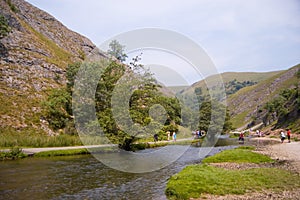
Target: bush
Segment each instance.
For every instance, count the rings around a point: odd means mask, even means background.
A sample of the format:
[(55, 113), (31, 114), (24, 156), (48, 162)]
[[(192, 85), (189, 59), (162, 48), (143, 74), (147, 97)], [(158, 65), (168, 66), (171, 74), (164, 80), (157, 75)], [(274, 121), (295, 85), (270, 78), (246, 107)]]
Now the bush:
[(0, 160), (13, 160), (21, 158), (27, 157), (27, 155), (23, 153), (21, 148), (17, 147), (13, 147), (7, 152), (0, 152)]
[(0, 39), (1, 39), (7, 36), (11, 30), (11, 28), (8, 24), (8, 22), (6, 18), (2, 15), (0, 13)]

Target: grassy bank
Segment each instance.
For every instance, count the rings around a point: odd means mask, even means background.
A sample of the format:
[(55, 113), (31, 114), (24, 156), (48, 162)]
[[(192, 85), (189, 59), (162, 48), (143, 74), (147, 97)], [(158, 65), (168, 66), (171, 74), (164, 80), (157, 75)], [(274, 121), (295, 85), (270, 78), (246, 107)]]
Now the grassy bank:
[(103, 138), (103, 137), (98, 136), (88, 137), (81, 137), (74, 135), (61, 134), (56, 136), (49, 136), (42, 134), (25, 134), (16, 132), (8, 133), (1, 133), (1, 129), (0, 132), (0, 148), (7, 148), (16, 146), (21, 147), (52, 147), (73, 146), (92, 145), (104, 144), (106, 143)]
[(23, 150), (17, 147), (14, 147), (12, 148), (8, 151), (4, 152), (0, 152), (0, 161), (7, 160), (14, 160), (27, 157), (28, 156), (21, 151)]
[(274, 168), (263, 167), (238, 170), (239, 169), (232, 170), (211, 166), (210, 163), (218, 162), (253, 163), (260, 164), (268, 162), (273, 162), (269, 157), (256, 153), (252, 152), (250, 148), (237, 148), (239, 149), (227, 150), (203, 160), (203, 164), (188, 166), (179, 173), (171, 177), (167, 184), (166, 193), (169, 199), (181, 199), (198, 198), (206, 194), (218, 195), (235, 194), (241, 195), (246, 193), (257, 192), (270, 189), (278, 191), (290, 188), (300, 188), (300, 177), (285, 170)]
[(58, 156), (62, 156), (77, 155), (90, 154), (90, 153), (87, 149), (83, 148), (81, 149), (76, 149), (60, 150), (54, 150), (41, 152), (34, 154), (34, 157), (47, 157)]
[(66, 135), (64, 134), (56, 136), (50, 136), (39, 134), (23, 134), (19, 133), (15, 132), (17, 133), (1, 134), (0, 141), (0, 147), (11, 147), (15, 146), (24, 147), (46, 147), (67, 146), (78, 146), (82, 145), (80, 138), (77, 136)]
[(252, 152), (251, 150), (255, 148), (253, 147), (240, 147), (240, 148), (228, 150), (221, 152), (213, 156), (205, 158), (202, 162), (203, 163), (217, 163), (226, 162), (245, 163), (256, 163), (256, 164), (269, 162), (273, 162), (273, 161), (270, 157), (256, 153)]
[(99, 147), (97, 148), (92, 148), (88, 149), (84, 148), (76, 149), (56, 150), (53, 150), (41, 152), (34, 154), (34, 157), (45, 157), (62, 156), (79, 155), (89, 154), (94, 153), (113, 152), (117, 150), (117, 148), (115, 147)]

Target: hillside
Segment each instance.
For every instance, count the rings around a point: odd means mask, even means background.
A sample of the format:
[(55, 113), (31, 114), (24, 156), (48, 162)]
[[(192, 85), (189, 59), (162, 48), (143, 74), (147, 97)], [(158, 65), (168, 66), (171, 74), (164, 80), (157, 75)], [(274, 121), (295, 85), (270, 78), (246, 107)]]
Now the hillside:
[[(227, 100), (228, 105), (231, 112), (233, 124), (237, 128), (247, 124), (251, 122), (255, 119), (261, 119), (255, 122), (256, 123), (262, 122), (260, 115), (263, 115), (262, 111), (266, 103), (269, 102), (275, 98), (285, 89), (289, 89), (297, 87), (299, 84), (299, 80), (296, 75), (300, 67), (300, 64), (287, 70), (281, 72), (253, 86), (243, 88), (236, 93), (230, 96)], [(299, 118), (296, 113), (295, 120)]]
[(0, 51), (1, 55), (0, 70), (0, 98), (1, 104), (0, 117), (0, 132), (9, 132), (17, 130), (26, 133), (46, 132), (51, 135), (51, 131), (47, 126), (40, 118), (42, 112), (41, 107), (41, 103), (48, 94), (49, 89), (62, 87), (66, 83), (65, 70), (68, 64), (82, 60), (88, 55), (95, 51), (96, 47), (90, 40), (70, 30), (50, 15), (43, 11), (22, 0), (0, 0), (0, 15), (5, 18), (11, 30), (9, 34), (0, 40)]
[[(279, 73), (279, 71), (275, 71), (273, 72), (229, 72), (221, 73), (220, 75), (223, 81), (224, 87), (226, 88), (230, 88), (230, 82), (234, 81), (242, 83), (251, 82), (255, 84)], [(213, 75), (208, 77), (204, 80), (202, 80), (193, 84), (192, 86), (182, 90), (180, 93), (185, 95), (192, 94), (195, 90), (197, 88), (201, 88), (203, 93), (206, 94), (207, 87), (205, 81), (206, 80), (207, 80), (211, 83), (216, 81), (217, 80), (219, 75)], [(216, 85), (214, 86), (218, 87), (220, 86)]]
[[(223, 81), (226, 94), (226, 100), (231, 117), (231, 121), (234, 127), (242, 129), (251, 124), (252, 125), (263, 123), (266, 125), (273, 123), (273, 126), (277, 128), (284, 127), (295, 124), (300, 123), (300, 119), (297, 107), (297, 94), (294, 98), (290, 97), (293, 92), (291, 91), (285, 91), (290, 95), (283, 94), (280, 100), (276, 100), (281, 102), (284, 112), (288, 115), (284, 116), (278, 116), (279, 111), (272, 113), (265, 108), (267, 103), (272, 104), (279, 104), (271, 101), (275, 99), (281, 94), (283, 90), (290, 90), (296, 87), (295, 85), (299, 84), (299, 79), (295, 75), (299, 69), (300, 65), (298, 65), (283, 71), (265, 72), (261, 73), (255, 72), (228, 72), (220, 74)], [(195, 93), (203, 98), (208, 95), (207, 87), (205, 81), (209, 80), (211, 83), (218, 79), (218, 75), (214, 75), (195, 83), (190, 87), (184, 89), (179, 92), (178, 95), (188, 96), (193, 93)], [(217, 92), (221, 87), (220, 85), (216, 84), (211, 86), (211, 93), (213, 97), (222, 100), (217, 96)], [(298, 131), (299, 127), (295, 125), (295, 129)], [(284, 120), (287, 123), (283, 123)]]

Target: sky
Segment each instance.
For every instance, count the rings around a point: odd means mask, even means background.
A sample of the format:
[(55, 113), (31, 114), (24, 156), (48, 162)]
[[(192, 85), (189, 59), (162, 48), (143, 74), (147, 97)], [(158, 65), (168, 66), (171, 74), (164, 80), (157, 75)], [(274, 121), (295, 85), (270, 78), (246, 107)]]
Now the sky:
[(173, 31), (183, 35), (192, 40), (204, 49), (207, 54), (212, 60), (219, 72), (238, 71), (255, 71), (260, 72), (287, 69), (295, 65), (300, 63), (300, 0), (253, 0), (249, 1), (235, 0), (159, 0), (146, 1), (136, 0), (124, 0), (120, 1), (114, 0), (53, 0), (49, 1), (43, 0), (26, 0), (30, 3), (52, 15), (70, 29), (79, 33), (89, 38), (94, 44), (98, 45), (118, 34), (129, 31), (142, 28), (159, 28)]

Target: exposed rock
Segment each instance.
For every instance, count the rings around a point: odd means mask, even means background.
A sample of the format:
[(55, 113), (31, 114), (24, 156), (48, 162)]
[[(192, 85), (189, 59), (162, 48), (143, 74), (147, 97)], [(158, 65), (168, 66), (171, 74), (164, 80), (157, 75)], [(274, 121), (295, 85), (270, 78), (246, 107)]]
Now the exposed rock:
[(49, 128), (47, 124), (37, 120), (42, 114), (41, 103), (46, 98), (49, 89), (62, 87), (66, 84), (65, 70), (68, 64), (73, 62), (82, 60), (85, 56), (90, 54), (98, 58), (107, 57), (104, 53), (99, 51), (93, 43), (88, 39), (75, 32), (70, 30), (52, 16), (41, 10), (22, 0), (11, 0), (11, 3), (18, 9), (14, 13), (6, 1), (0, 0), (0, 14), (6, 18), (12, 30), (8, 35), (0, 40), (0, 100), (2, 104), (0, 114), (0, 127), (4, 128), (11, 127), (17, 130), (21, 131), (25, 128), (30, 128), (42, 130), (49, 135), (56, 134)]
[[(265, 103), (276, 96), (278, 89), (279, 88), (287, 81), (294, 77), (299, 68), (295, 67), (294, 67), (279, 74), (277, 78), (274, 78), (270, 83), (270, 79), (267, 81), (262, 82), (262, 83), (255, 86), (255, 89), (247, 91), (247, 93), (236, 93), (239, 95), (235, 95), (235, 98), (229, 98), (228, 103), (231, 113), (234, 116), (242, 113), (246, 111), (248, 112), (248, 114), (245, 119), (245, 122), (250, 121), (252, 117), (254, 117), (259, 118), (258, 114), (259, 109), (261, 109), (264, 104)], [(262, 112), (261, 115), (263, 115)]]

